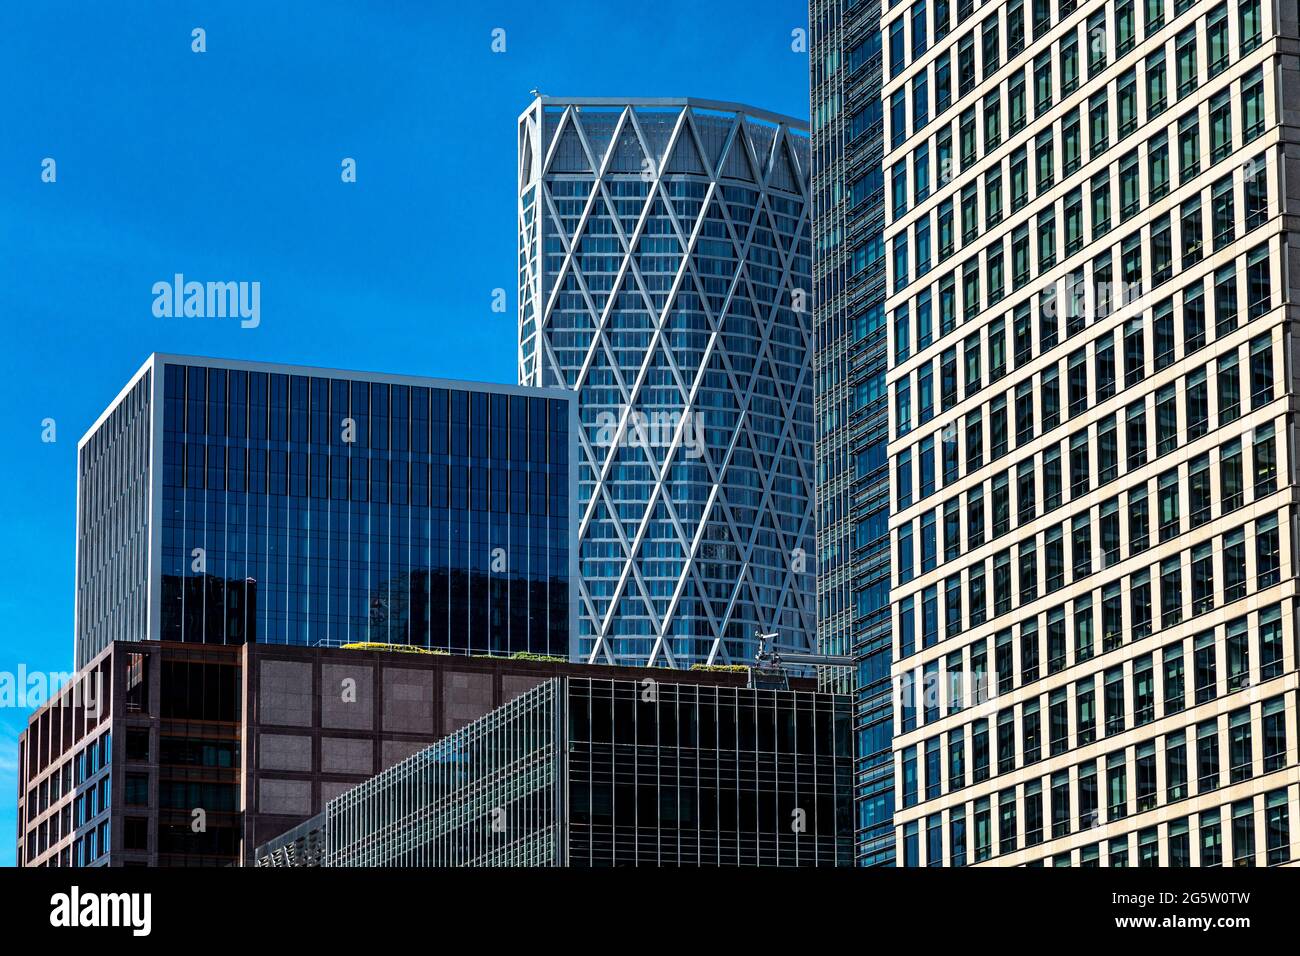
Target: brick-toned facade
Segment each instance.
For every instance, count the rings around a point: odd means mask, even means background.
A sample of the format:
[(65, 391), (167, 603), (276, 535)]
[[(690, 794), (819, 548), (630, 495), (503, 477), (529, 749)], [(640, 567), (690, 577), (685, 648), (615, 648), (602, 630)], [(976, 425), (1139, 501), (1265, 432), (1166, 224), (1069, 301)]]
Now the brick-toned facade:
[[(574, 664), (556, 661), (253, 644), (246, 647), (149, 642), (112, 643), (86, 670), (103, 675), (104, 703), (97, 717), (74, 706), (70, 687), (35, 713), (20, 740), (18, 863), (23, 866), (120, 865), (226, 865), (252, 861), (253, 849), (321, 811), (330, 799), (553, 676), (565, 674), (643, 680), (660, 676), (661, 670)], [(673, 682), (744, 686), (744, 672), (672, 672)]]

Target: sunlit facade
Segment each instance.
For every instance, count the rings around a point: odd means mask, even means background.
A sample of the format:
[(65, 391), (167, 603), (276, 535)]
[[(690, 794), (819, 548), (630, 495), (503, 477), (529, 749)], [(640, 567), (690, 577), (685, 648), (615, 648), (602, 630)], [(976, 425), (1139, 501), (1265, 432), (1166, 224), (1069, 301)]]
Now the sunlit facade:
[(805, 122), (745, 107), (694, 100), (540, 99), (527, 109), (519, 121), (519, 382), (569, 388), (577, 394), (581, 419), (578, 458), (580, 565), (578, 651), (583, 660), (676, 667), (753, 660), (756, 632), (776, 632), (781, 646), (807, 650), (814, 645), (814, 562), (808, 144)]
[(915, 2), (885, 11), (889, 294), (894, 648), (898, 861), (905, 865), (1157, 866), (1278, 865), (1294, 860), (1297, 811), (1296, 435), (1293, 331), (1296, 249), (1289, 231), (1297, 173), (1288, 111), (1300, 92), (1286, 52), (1298, 34), (1295, 6), (1252, 0), (1014, 0), (999, 4)]

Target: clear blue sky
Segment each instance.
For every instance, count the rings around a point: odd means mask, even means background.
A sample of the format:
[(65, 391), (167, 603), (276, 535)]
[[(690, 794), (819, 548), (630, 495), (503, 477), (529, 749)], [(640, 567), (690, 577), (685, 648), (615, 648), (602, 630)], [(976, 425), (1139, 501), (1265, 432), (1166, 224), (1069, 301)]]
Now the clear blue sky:
[[(0, 362), (0, 528), (0, 672), (71, 669), (76, 441), (152, 350), (509, 382), (515, 378), (515, 122), (535, 87), (550, 95), (685, 96), (737, 101), (796, 116), (808, 116), (807, 56), (792, 50), (791, 32), (808, 24), (802, 0), (658, 0), (654, 3), (587, 2), (446, 4), (413, 0), (4, 4), (0, 12)], [(193, 279), (261, 282), (261, 326), (247, 331), (231, 320), (155, 319), (151, 286), (179, 272)], [(0, 707), (0, 865), (14, 861), (16, 740), (27, 711)], [(356, 158), (357, 183), (340, 182), (342, 158)], [(491, 312), (492, 291), (506, 288), (511, 310)], [(57, 442), (41, 443), (41, 421), (56, 419)], [(206, 53), (190, 51), (194, 27), (206, 29)], [(44, 158), (56, 160), (57, 182), (40, 181)], [(495, 28), (505, 29), (506, 52), (490, 50)]]

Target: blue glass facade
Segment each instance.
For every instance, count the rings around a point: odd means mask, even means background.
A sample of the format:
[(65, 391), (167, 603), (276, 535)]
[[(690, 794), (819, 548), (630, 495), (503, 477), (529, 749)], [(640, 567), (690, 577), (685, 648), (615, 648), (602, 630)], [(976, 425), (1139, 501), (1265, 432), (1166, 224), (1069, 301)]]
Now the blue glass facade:
[(781, 647), (812, 649), (815, 623), (813, 607), (812, 410), (809, 218), (806, 124), (745, 107), (688, 100), (562, 100), (547, 97), (536, 101), (520, 119), (520, 382), (571, 388), (579, 395), (582, 438), (579, 444), (580, 559), (579, 652), (584, 660), (674, 667), (753, 660), (755, 631), (776, 632)]
[(835, 689), (856, 694), (856, 741), (857, 862), (862, 865), (890, 865), (893, 861), (892, 704), (890, 690), (888, 419), (885, 382), (888, 348), (884, 308), (885, 292), (882, 71), (880, 23), (881, 4), (872, 0), (814, 0), (810, 3), (811, 157), (814, 229), (813, 252), (817, 445), (817, 622), (819, 647), (826, 653), (853, 655), (855, 672), (834, 677)]
[[(121, 637), (216, 643), (340, 644), (359, 641), (410, 644), (458, 652), (570, 654), (573, 544), (571, 523), (572, 397), (566, 393), (267, 365), (154, 356), (153, 458), (162, 466), (149, 476), (151, 627)], [(78, 634), (79, 661), (102, 646), (97, 631)], [(87, 609), (96, 606), (97, 583), (92, 578), (78, 589)]]

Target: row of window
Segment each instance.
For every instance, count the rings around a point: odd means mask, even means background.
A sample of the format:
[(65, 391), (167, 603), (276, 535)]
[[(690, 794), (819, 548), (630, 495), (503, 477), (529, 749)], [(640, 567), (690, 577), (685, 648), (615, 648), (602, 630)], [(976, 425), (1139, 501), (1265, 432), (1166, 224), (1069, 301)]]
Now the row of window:
[[(1092, 83), (1109, 67), (1137, 47), (1132, 0), (1121, 0), (1111, 6), (1117, 34), (1107, 32), (1105, 6), (1076, 24), (1028, 64), (1016, 68), (1004, 82), (1012, 104), (1010, 128), (1014, 134), (1026, 121), (1026, 86), (1032, 91), (1034, 117), (1042, 116), (1055, 100), (1072, 94), (1084, 80)], [(1180, 100), (1200, 86), (1202, 73), (1211, 80), (1229, 67), (1235, 49), (1239, 58), (1259, 47), (1263, 36), (1261, 0), (1238, 0), (1235, 23), (1225, 0), (1197, 21), (1186, 23), (1172, 38), (1144, 58), (1144, 72), (1147, 78), (1148, 116), (1155, 115), (1168, 104), (1167, 55), (1174, 69), (1175, 91)], [(993, 79), (1002, 64), (998, 10), (983, 21), (979, 45), (974, 29), (940, 52), (927, 65), (888, 92), (890, 148), (899, 148), (909, 135), (945, 113), (954, 103), (970, 96), (979, 85)], [(891, 80), (901, 75), (904, 64), (897, 59), (903, 19), (896, 20), (889, 27)], [(1149, 48), (1165, 25), (1163, 11), (1148, 20), (1143, 41)], [(1006, 61), (1011, 62), (1025, 49), (1011, 36)], [(919, 33), (924, 24), (914, 17), (924, 13), (925, 3), (913, 5), (913, 28)], [(1024, 5), (1011, 2), (1006, 9), (1012, 27)], [(1000, 83), (989, 96), (997, 97), (1004, 83)], [(907, 104), (912, 106), (909, 125)], [(1135, 66), (1125, 76), (1137, 74)]]
[[(1143, 298), (1175, 276), (1175, 261), (1183, 272), (1201, 262), (1207, 252), (1202, 195), (1196, 194), (1174, 213), (1152, 218), (1141, 227), (1037, 291), (1037, 312), (1040, 317), (1040, 353), (1059, 343), (1062, 320), (1066, 339), (1118, 310), (1140, 307)], [(1010, 251), (1012, 292), (1026, 287), (1031, 277), (1031, 234), (1027, 223), (985, 250), (982, 267), (978, 256), (919, 288), (915, 296), (893, 309), (894, 365), (933, 343), (1002, 301), (1008, 292), (1007, 255)], [(1219, 252), (1268, 221), (1267, 162), (1263, 155), (1241, 169), (1250, 171), (1240, 182), (1244, 216), (1238, 218), (1237, 183), (1231, 174), (1207, 188), (1214, 252)], [(1248, 313), (1263, 313), (1268, 307), (1271, 281), (1266, 244), (1250, 251), (1246, 265)], [(1217, 327), (1236, 323), (1238, 312), (1238, 267), (1220, 265), (1213, 274)], [(1033, 356), (1031, 301), (1027, 298), (1015, 306), (1012, 321), (1016, 359), (1024, 361)], [(989, 373), (991, 379), (1006, 371), (1006, 314), (990, 319)], [(1056, 214), (1049, 208), (1037, 236), (1040, 251), (1050, 250), (1044, 272), (1055, 263)], [(1082, 203), (1080, 189), (1065, 198), (1068, 220), (1071, 203)]]
[[(1244, 598), (1253, 580), (1255, 592), (1277, 584), (1282, 577), (1281, 542), (1277, 515), (1270, 515), (1160, 560), (1102, 588), (1103, 629), (1108, 643), (1113, 629), (1120, 627), (1122, 610), (1119, 599), (1122, 585), (1128, 587), (1130, 602), (1128, 625), (1135, 637), (1151, 633), (1153, 622), (1152, 580), (1158, 585), (1156, 629), (1163, 630)], [(899, 645), (902, 652), (915, 647), (918, 605), (922, 648), (934, 646), (939, 640), (939, 599), (942, 588), (944, 639), (953, 639), (968, 629), (999, 618), (1063, 588), (1066, 580), (1065, 525), (1060, 525), (1021, 545), (1014, 565), (1010, 549), (996, 554), (989, 560), (982, 560), (966, 570), (898, 601)], [(1077, 521), (1070, 529), (1075, 584), (1091, 571), (1092, 549), (1091, 524)], [(1120, 536), (1116, 512), (1102, 511), (1101, 528), (1104, 546)], [(1075, 602), (1087, 610), (1087, 631), (1075, 643), (1092, 653), (1091, 591)], [(1043, 570), (1040, 576), (1038, 553), (1041, 540)]]
[[(1288, 789), (1283, 788), (1157, 824), (1031, 861), (1025, 865), (1100, 867), (1103, 847), (1107, 867), (1128, 867), (1247, 866), (1284, 864), (1292, 859)], [(1052, 822), (1045, 819), (1042, 786), (1039, 782), (1018, 808), (1014, 791), (997, 795), (996, 811), (990, 797), (906, 824), (901, 828), (900, 865), (913, 866), (965, 866), (1042, 843), (1048, 826), (1055, 827), (1059, 814), (1069, 815), (1069, 791), (1052, 786), (1050, 792)]]
[[(936, 723), (1055, 674), (1123, 646), (1123, 598), (1118, 590), (1102, 599), (1100, 615), (1095, 615), (1092, 596), (1077, 599), (1071, 608), (1061, 605), (1020, 625), (1016, 639), (1010, 627), (992, 638), (992, 672), (990, 668), (990, 638), (985, 638), (897, 674), (899, 702), (898, 726), (901, 735)], [(1165, 645), (1157, 656), (1155, 651), (1105, 669), (1106, 702), (1105, 737), (1156, 720), (1158, 698), (1162, 703), (1159, 716), (1166, 717), (1231, 692), (1281, 676), (1285, 667), (1281, 607), (1274, 603), (1254, 613), (1255, 631), (1249, 630), (1250, 615), (1237, 616), (1223, 625), (1221, 641), (1214, 627)], [(1074, 686), (1078, 706), (1075, 742), (1069, 743), (1067, 686), (1052, 691), (1052, 700), (1061, 700), (1061, 715), (1054, 714), (1051, 756), (1097, 740), (1095, 686), (1101, 670), (1078, 680)], [(1189, 695), (1184, 661), (1191, 662), (1194, 684)], [(1130, 643), (1150, 635), (1149, 628), (1130, 635)], [(1023, 708), (1037, 714), (1038, 693)], [(1125, 668), (1129, 674), (1131, 696), (1125, 695)], [(1098, 649), (1096, 633), (1098, 616), (1102, 632)], [(1038, 752), (1037, 739), (1025, 752)], [(1133, 702), (1126, 714), (1126, 700)]]
[[(1060, 789), (1062, 812), (1054, 812), (1050, 837), (1056, 838), (1206, 793), (1286, 768), (1288, 762), (1286, 698), (1278, 696), (1173, 731), (1088, 760), (1051, 774), (1051, 790)], [(1038, 700), (1027, 705), (1018, 725), (1011, 707), (998, 714), (995, 731), (989, 718), (949, 732), (944, 739), (938, 736), (899, 751), (899, 805), (908, 808), (989, 779), (990, 775), (1015, 771), (1020, 754), (1028, 768), (1042, 758), (1041, 717)], [(1067, 751), (1069, 702), (1062, 697), (1057, 718), (1055, 702), (1048, 715), (1050, 733), (1062, 736), (1051, 740), (1054, 754)], [(1096, 734), (1095, 691), (1090, 683), (1086, 697), (1079, 700), (1080, 717), (1084, 706), (1090, 707), (1088, 734)], [(1029, 798), (1041, 777), (1002, 792), (1013, 796), (1018, 788)], [(1105, 766), (1105, 803), (1098, 800), (1098, 764)], [(1068, 813), (1073, 783), (1077, 818)], [(1109, 704), (1111, 687), (1108, 682), (1105, 693)]]
[[(1037, 540), (1062, 542), (1070, 530), (1073, 575), (1076, 580), (1148, 549), (1154, 543), (1163, 543), (1273, 494), (1278, 489), (1279, 453), (1276, 423), (1266, 422), (1236, 438), (1200, 453), (1154, 476), (1130, 483), (1122, 509), (1118, 493), (1016, 543), (1021, 554), (1033, 552)], [(1087, 428), (1073, 435), (1068, 444), (1055, 442), (1011, 468), (1002, 470), (933, 508), (929, 508), (894, 527), (897, 584), (904, 584), (1030, 525), (1063, 505), (1067, 479), (1061, 460), (1068, 462), (1070, 501), (1079, 501), (1117, 478), (1119, 472), (1118, 415), (1102, 418), (1092, 439)], [(1128, 419), (1128, 472), (1146, 463), (1145, 425), (1141, 419), (1142, 402)], [(1059, 582), (1049, 571), (1049, 591), (1064, 584), (1064, 564)], [(1091, 528), (1099, 529), (1099, 548), (1093, 548)], [(1162, 444), (1156, 444), (1157, 459), (1170, 453)], [(1246, 463), (1250, 465), (1250, 484), (1246, 484)], [(1023, 583), (1034, 587), (1036, 576)], [(1001, 554), (1010, 556), (1010, 545)]]
[[(1071, 417), (1086, 411), (1091, 401), (1105, 401), (1120, 388), (1131, 388), (1204, 347), (1234, 333), (1242, 324), (1264, 316), (1272, 305), (1269, 245), (1258, 246), (1209, 275), (1188, 283), (1178, 292), (1069, 353), (1066, 358), (1067, 412)], [(1034, 359), (1035, 317), (1028, 302), (923, 362), (893, 384), (895, 437), (900, 437), (960, 404)], [(1039, 388), (1046, 394), (1042, 402), (1032, 402), (1032, 381), (1020, 381), (1013, 396), (1017, 413), (1032, 416), (1017, 420), (1017, 436), (1033, 437), (1033, 411), (1040, 410), (1044, 433), (1061, 423), (1060, 358), (1038, 373)], [(1106, 287), (1089, 288), (1081, 274), (1066, 281), (1066, 341), (1084, 332), (1087, 314), (1084, 300), (1092, 293), (1095, 312), (1109, 317), (1115, 304), (1105, 295)], [(1060, 320), (1056, 295), (1044, 296), (1037, 324), (1039, 351), (1047, 351), (1059, 344)], [(1248, 303), (1244, 316), (1240, 306), (1239, 263), (1244, 261)], [(896, 335), (900, 338), (908, 332), (908, 312), (900, 310)], [(1010, 392), (991, 400), (988, 409), (1004, 408)], [(1267, 351), (1266, 336), (1256, 340), (1252, 347)], [(928, 331), (929, 310), (917, 316)], [(1089, 351), (1092, 359), (1092, 382), (1088, 380)]]
[[(1031, 200), (1031, 180), (1043, 194), (1057, 182), (1057, 138), (1050, 129), (1038, 139), (1032, 159), (1026, 146), (951, 197), (944, 200), (891, 239), (891, 289), (895, 293), (976, 241), (985, 230), (997, 234), (989, 248), (970, 256), (961, 268), (964, 293), (983, 259), (989, 304), (1002, 300), (1009, 284), (1012, 292), (1109, 233), (1168, 195), (1173, 184), (1171, 154), (1177, 159), (1180, 187), (1235, 154), (1230, 89), (1209, 102), (1209, 142), (1204, 144), (1197, 112), (1094, 173), (1079, 185), (1013, 229), (995, 229), (1005, 218), (1004, 183), (1009, 185), (1009, 211), (1020, 212)], [(1242, 221), (1247, 232), (1268, 220), (1268, 156), (1262, 153), (1237, 166), (1205, 188), (1185, 197), (1178, 209), (1179, 241), (1175, 243), (1169, 214), (1151, 219), (1149, 233), (1168, 244), (1151, 254), (1151, 284), (1159, 284), (1173, 267), (1176, 254), (1183, 269), (1200, 261), (1208, 249), (1218, 251), (1234, 240)], [(1076, 127), (1063, 129), (1064, 172), (1068, 175), (1080, 168)], [(905, 171), (897, 170), (893, 190), (896, 208), (907, 196)], [(1262, 78), (1253, 90), (1242, 90), (1247, 109), (1262, 104)], [(1249, 143), (1263, 132), (1262, 113), (1243, 130), (1242, 138)], [(979, 313), (978, 297), (963, 300), (963, 317)], [(925, 166), (916, 175), (928, 177), (928, 157), (922, 157)], [(1206, 211), (1212, 245), (1206, 243)]]
[[(1060, 506), (1067, 498), (1074, 500), (1208, 435), (1213, 421), (1220, 430), (1271, 403), (1276, 393), (1275, 368), (1280, 339), (1266, 333), (1179, 377), (1078, 428), (1065, 439), (1058, 437), (1011, 468), (1000, 469), (966, 493), (975, 517), (982, 517), (983, 485), (990, 484), (994, 511), (991, 541), (1013, 528), (1010, 493), (1013, 482), (1017, 493), (1015, 523), (1025, 523)], [(984, 406), (978, 407), (945, 428), (898, 452), (894, 461), (894, 493), (898, 514), (1003, 459), (1015, 448), (1027, 448), (1062, 425), (1059, 365), (1055, 365)], [(1067, 361), (1070, 421), (1083, 415), (1090, 396), (1086, 352), (1082, 349)], [(1094, 354), (1096, 367), (1110, 377), (1103, 398), (1114, 392), (1114, 352), (1112, 339)], [(975, 544), (983, 543), (985, 521), (976, 523)], [(956, 497), (942, 505), (956, 512)], [(1256, 483), (1272, 478), (1256, 470)]]

